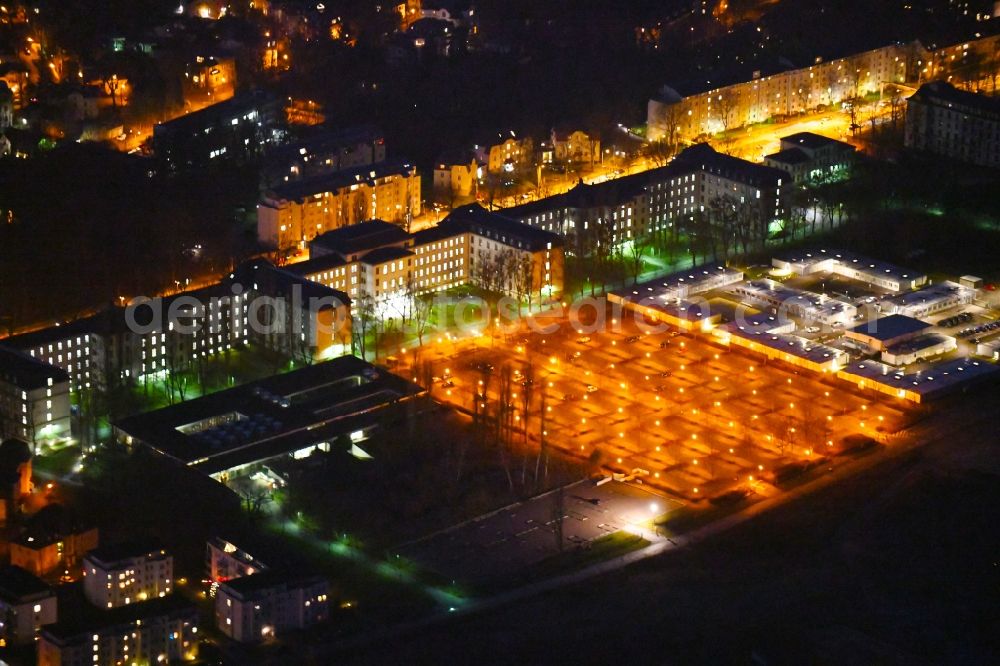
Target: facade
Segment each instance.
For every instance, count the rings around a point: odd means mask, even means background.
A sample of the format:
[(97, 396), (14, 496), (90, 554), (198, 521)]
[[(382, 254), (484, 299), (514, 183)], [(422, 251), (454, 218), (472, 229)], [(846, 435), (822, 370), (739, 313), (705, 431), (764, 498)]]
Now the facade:
[(16, 349), (0, 347), (0, 438), (15, 437), (33, 443), (40, 441), (69, 437), (71, 432), (70, 397), (70, 377), (66, 371), (42, 362)]
[(43, 625), (55, 623), (57, 619), (57, 599), (54, 591), (40, 579), (20, 567), (9, 565), (0, 568), (0, 640), (5, 645), (18, 645), (32, 642)]
[(329, 616), (329, 582), (320, 576), (295, 574), (273, 571), (268, 571), (231, 580), (220, 585), (216, 594), (215, 605), (216, 623), (219, 630), (228, 637), (243, 643), (256, 643), (273, 639), (290, 630), (302, 629), (326, 620)]
[(22, 501), (29, 495), (33, 487), (31, 469), (31, 462), (32, 456), (28, 443), (18, 439), (8, 439), (0, 443), (0, 526), (6, 523), (19, 512)]
[(647, 108), (648, 138), (653, 141), (663, 140), (673, 144), (692, 141), (700, 137), (764, 121), (776, 116), (785, 116), (839, 103), (845, 100), (879, 92), (886, 84), (904, 83), (915, 78), (917, 44), (892, 44), (892, 45), (800, 68), (764, 75), (757, 70), (744, 82), (688, 90), (664, 85), (657, 97), (650, 100)]
[(411, 234), (385, 222), (377, 220), (327, 233), (310, 243), (311, 260), (289, 266), (288, 270), (331, 288), (346, 291), (352, 299), (366, 299), (390, 317), (400, 317), (413, 296), (471, 283), (489, 290), (540, 298), (560, 294), (564, 283), (563, 240), (558, 234), (519, 223), (501, 214), (489, 213), (476, 203), (455, 210), (436, 226)]
[(315, 176), (382, 163), (386, 160), (386, 147), (384, 135), (379, 129), (367, 125), (334, 131), (325, 130), (294, 142), (277, 147), (267, 152), (262, 163), (262, 175), (266, 188), (285, 182), (307, 179)]
[(376, 218), (405, 225), (421, 213), (421, 192), (420, 177), (415, 167), (406, 162), (392, 161), (357, 168), (279, 185), (266, 192), (257, 208), (258, 240), (266, 246), (281, 249), (300, 247), (316, 236), (330, 230)]
[[(6, 339), (3, 344), (27, 354), (54, 372), (67, 372), (72, 390), (137, 382), (148, 376), (159, 376), (193, 367), (200, 359), (227, 352), (235, 346), (255, 343), (298, 358), (343, 352), (350, 340), (350, 300), (345, 294), (326, 289), (262, 260), (246, 264), (216, 285), (164, 297), (134, 300), (126, 307), (114, 307), (91, 317)], [(48, 386), (40, 388), (39, 406), (48, 404)], [(59, 384), (54, 381), (52, 402), (55, 408)], [(68, 393), (66, 399), (66, 427), (69, 421)]]
[(946, 81), (936, 81), (923, 85), (907, 102), (905, 143), (908, 148), (956, 160), (989, 167), (1000, 167), (1000, 100), (980, 94), (959, 90)]
[(32, 516), (23, 531), (10, 542), (10, 559), (12, 564), (20, 567), (37, 576), (43, 576), (60, 569), (65, 571), (77, 567), (84, 554), (98, 547), (99, 535), (97, 529), (77, 520), (63, 507), (57, 504), (49, 504)]
[(782, 170), (790, 174), (794, 183), (798, 184), (829, 179), (846, 177), (855, 157), (855, 148), (850, 144), (809, 132), (803, 132), (781, 138), (780, 152), (765, 156), (763, 161), (765, 165)]
[(147, 664), (170, 663), (193, 660), (198, 636), (198, 607), (173, 596), (135, 604), (106, 611), (93, 611), (88, 616), (46, 626), (40, 631), (37, 652), (37, 666), (117, 666), (123, 664), (143, 663)]
[(808, 275), (819, 273), (830, 273), (861, 282), (886, 291), (895, 293), (914, 290), (928, 283), (928, 277), (918, 272), (886, 262), (851, 252), (834, 249), (820, 249), (784, 252), (772, 258), (772, 267), (787, 274)]
[(113, 608), (169, 595), (173, 587), (173, 557), (153, 543), (103, 546), (90, 552), (83, 558), (84, 593), (89, 602), (99, 608)]
[(442, 155), (435, 165), (433, 187), (435, 200), (443, 204), (449, 205), (457, 198), (467, 198), (475, 195), (481, 170), (476, 159), (472, 154), (458, 153)]
[(257, 91), (237, 95), (223, 102), (211, 105), (200, 110), (154, 126), (153, 145), (155, 155), (171, 168), (176, 170), (209, 165), (215, 159), (223, 156), (230, 159), (245, 160), (252, 158), (271, 140), (271, 131), (280, 116), (280, 107), (277, 99), (266, 93)]
[(601, 155), (601, 144), (598, 138), (593, 138), (581, 130), (571, 130), (556, 128), (551, 131), (551, 140), (553, 161), (560, 163), (593, 164), (600, 161)]
[(931, 325), (920, 320), (902, 315), (890, 315), (874, 319), (844, 332), (846, 338), (869, 350), (881, 352), (922, 335)]
[(509, 137), (500, 136), (498, 141), (489, 141), (474, 146), (474, 154), (478, 164), (485, 165), (487, 172), (491, 174), (516, 173), (525, 171), (534, 166), (534, 141), (530, 138), (524, 138), (518, 139), (512, 131)]
[(733, 205), (752, 207), (760, 220), (769, 225), (784, 219), (790, 178), (786, 172), (718, 153), (707, 144), (697, 144), (681, 152), (669, 165), (592, 185), (581, 183), (566, 193), (504, 210), (504, 215), (533, 226), (565, 236), (574, 251), (586, 254), (602, 236), (619, 243), (688, 225), (698, 213), (710, 213), (719, 201), (731, 201)]

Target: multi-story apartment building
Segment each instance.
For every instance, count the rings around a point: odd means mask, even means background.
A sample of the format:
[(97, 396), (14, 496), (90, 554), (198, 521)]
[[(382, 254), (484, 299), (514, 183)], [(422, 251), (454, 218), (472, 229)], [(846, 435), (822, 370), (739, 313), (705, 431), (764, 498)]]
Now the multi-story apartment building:
[(203, 166), (220, 157), (242, 160), (256, 156), (263, 146), (272, 141), (272, 130), (281, 114), (278, 100), (270, 94), (258, 91), (237, 95), (227, 100), (200, 110), (154, 126), (153, 146), (156, 156), (174, 170)]
[[(352, 299), (370, 299), (374, 304), (387, 306), (389, 316), (400, 316), (392, 308), (405, 308), (411, 296), (472, 283), (494, 290), (534, 297), (552, 296), (562, 292), (564, 278), (562, 237), (555, 233), (520, 223), (503, 215), (488, 212), (476, 203), (456, 209), (436, 226), (411, 234), (393, 225), (377, 220), (329, 232), (315, 239), (309, 246), (314, 259), (289, 266), (286, 270), (334, 289), (347, 292)], [(484, 282), (485, 273), (477, 268), (500, 260), (502, 252), (504, 260), (521, 267), (519, 272), (504, 270), (502, 283)]]
[(54, 591), (40, 579), (20, 567), (9, 565), (0, 568), (0, 640), (5, 645), (15, 645), (33, 642), (43, 624), (51, 624), (57, 621), (57, 599)]
[(319, 175), (381, 163), (386, 160), (386, 147), (384, 134), (374, 126), (366, 125), (338, 130), (323, 130), (300, 140), (279, 146), (268, 151), (262, 162), (261, 168), (264, 185), (268, 187), (287, 182), (306, 179)]
[(946, 81), (936, 81), (924, 85), (907, 100), (905, 143), (908, 148), (982, 166), (1000, 167), (1000, 99), (957, 89)]
[(219, 586), (215, 601), (216, 622), (219, 630), (227, 636), (239, 642), (252, 643), (271, 640), (289, 630), (306, 628), (329, 618), (329, 583), (324, 577), (309, 575), (296, 575), (275, 571), (266, 571), (224, 582)]
[(406, 224), (421, 212), (421, 196), (420, 177), (414, 165), (399, 161), (388, 161), (279, 185), (268, 191), (257, 206), (258, 238), (265, 246), (281, 249), (300, 247), (313, 238), (327, 231), (375, 218), (397, 223)]
[(819, 57), (807, 66), (796, 68), (779, 68), (771, 72), (751, 71), (742, 80), (732, 81), (706, 80), (702, 75), (691, 85), (665, 85), (647, 105), (647, 135), (650, 140), (679, 144), (693, 141), (700, 137), (787, 115), (804, 112), (885, 91), (887, 86), (895, 84), (917, 84), (938, 79), (978, 83), (997, 78), (991, 73), (1000, 35), (988, 35), (942, 47), (927, 47), (919, 41), (891, 44), (878, 48), (825, 61)]
[(89, 602), (99, 608), (113, 608), (169, 595), (173, 587), (173, 557), (155, 543), (136, 543), (100, 547), (88, 553), (83, 559), (84, 593)]
[(253, 575), (269, 569), (268, 565), (248, 552), (240, 548), (231, 542), (220, 537), (214, 537), (208, 540), (206, 547), (206, 568), (211, 582), (220, 583), (245, 576)]
[(70, 392), (70, 378), (67, 372), (38, 360), (16, 349), (0, 346), (0, 438), (15, 437), (31, 443), (70, 436), (71, 431)]
[(497, 174), (522, 172), (534, 166), (534, 141), (529, 137), (518, 139), (514, 133), (510, 131), (510, 136), (506, 138), (502, 135), (493, 140), (488, 140), (474, 146), (473, 151), (478, 164), (486, 166), (489, 174)]
[(780, 151), (764, 157), (763, 164), (787, 172), (795, 183), (801, 183), (826, 179), (846, 177), (855, 158), (855, 148), (850, 144), (810, 132), (802, 132), (780, 138)]
[[(310, 356), (343, 350), (344, 340), (350, 340), (349, 298), (262, 261), (246, 263), (221, 282), (209, 287), (152, 299), (136, 299), (126, 307), (116, 307), (70, 323), (4, 339), (4, 346), (24, 352), (42, 363), (67, 372), (72, 390), (136, 382), (147, 376), (162, 376), (191, 368), (198, 360), (228, 351), (236, 345), (255, 343), (292, 355)], [(53, 407), (60, 387), (56, 381), (53, 387), (43, 387), (44, 405), (48, 405), (48, 388), (52, 390)], [(346, 328), (340, 331), (325, 325), (341, 321)], [(66, 427), (68, 432), (68, 397), (66, 398)]]
[(37, 652), (38, 666), (119, 666), (125, 664), (158, 664), (193, 660), (198, 636), (198, 608), (175, 595), (105, 611), (98, 611), (46, 626), (40, 631)]
[(709, 212), (717, 199), (728, 198), (739, 204), (759, 207), (760, 218), (769, 223), (782, 219), (785, 214), (787, 190), (791, 179), (785, 172), (719, 153), (706, 144), (698, 144), (683, 151), (666, 166), (593, 185), (579, 184), (569, 192), (504, 210), (503, 215), (529, 225), (563, 235), (576, 252), (585, 254), (600, 237), (594, 231), (604, 224), (611, 240), (619, 243), (685, 224), (698, 212)]

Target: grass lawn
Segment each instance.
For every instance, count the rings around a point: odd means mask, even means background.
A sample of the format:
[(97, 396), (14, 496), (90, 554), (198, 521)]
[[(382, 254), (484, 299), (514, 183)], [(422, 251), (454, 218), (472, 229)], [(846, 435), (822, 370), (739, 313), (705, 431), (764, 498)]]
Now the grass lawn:
[(581, 569), (587, 566), (611, 559), (648, 546), (650, 542), (643, 537), (624, 531), (617, 531), (584, 544), (578, 545), (550, 557), (531, 567), (528, 573), (530, 579), (537, 580), (549, 578)]

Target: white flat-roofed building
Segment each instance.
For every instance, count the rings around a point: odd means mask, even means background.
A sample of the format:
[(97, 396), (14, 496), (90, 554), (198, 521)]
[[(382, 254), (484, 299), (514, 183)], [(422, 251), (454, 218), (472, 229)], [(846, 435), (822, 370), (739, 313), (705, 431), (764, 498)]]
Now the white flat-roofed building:
[(964, 358), (959, 358), (937, 364), (926, 370), (907, 373), (890, 365), (874, 361), (865, 361), (852, 364), (839, 371), (837, 376), (856, 385), (861, 389), (870, 389), (917, 403), (926, 402), (981, 381), (996, 380), (998, 376), (998, 367), (986, 361)]
[(881, 361), (896, 366), (909, 365), (918, 361), (954, 351), (958, 346), (954, 337), (934, 333), (930, 333), (906, 340), (886, 348), (881, 354)]
[(926, 275), (886, 262), (848, 251), (819, 249), (820, 250), (800, 250), (783, 253), (772, 259), (772, 264), (775, 268), (790, 274), (807, 275), (826, 272), (838, 275), (894, 292), (913, 290), (927, 283), (928, 279)]
[(720, 314), (712, 311), (708, 302), (695, 296), (740, 282), (743, 278), (743, 272), (722, 266), (705, 265), (674, 273), (668, 276), (609, 292), (608, 300), (641, 313), (652, 321), (664, 322), (685, 330), (707, 330), (721, 319)]
[(849, 357), (846, 352), (793, 334), (794, 324), (786, 319), (763, 314), (746, 318), (744, 321), (728, 323), (713, 331), (713, 335), (723, 344), (737, 346), (792, 365), (820, 373), (835, 372), (848, 363)]
[(888, 314), (896, 314), (916, 318), (922, 318), (951, 308), (971, 304), (975, 297), (975, 290), (950, 281), (945, 281), (923, 287), (917, 290), (900, 294), (886, 298), (881, 301), (881, 312)]
[(169, 595), (173, 587), (173, 557), (156, 544), (148, 542), (142, 543), (103, 546), (89, 552), (83, 559), (84, 591), (88, 601), (99, 608), (113, 608)]
[(890, 315), (872, 319), (845, 332), (845, 338), (855, 342), (871, 351), (880, 352), (918, 336), (926, 331), (931, 325), (917, 319), (901, 315)]
[(777, 313), (786, 313), (800, 318), (808, 322), (815, 322), (830, 326), (836, 324), (844, 325), (850, 323), (857, 314), (857, 309), (855, 305), (835, 298), (791, 288), (771, 279), (761, 279), (738, 284), (727, 290), (744, 302), (756, 307), (773, 309)]

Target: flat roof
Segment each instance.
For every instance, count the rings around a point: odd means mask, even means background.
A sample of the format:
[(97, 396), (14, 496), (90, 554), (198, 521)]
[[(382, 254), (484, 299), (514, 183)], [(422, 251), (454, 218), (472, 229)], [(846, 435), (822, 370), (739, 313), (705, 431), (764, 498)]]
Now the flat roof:
[(144, 620), (155, 617), (179, 614), (192, 616), (193, 621), (197, 621), (198, 609), (193, 603), (176, 594), (162, 596), (148, 601), (133, 603), (107, 610), (87, 606), (84, 612), (70, 618), (61, 618), (58, 622), (44, 626), (40, 631), (58, 641), (68, 641), (84, 635), (88, 638), (90, 634), (125, 625), (133, 625), (138, 620)]
[(221, 588), (227, 588), (240, 596), (251, 595), (257, 592), (277, 586), (285, 586), (290, 588), (310, 586), (323, 582), (329, 582), (323, 576), (313, 573), (283, 569), (267, 569), (250, 575), (234, 578), (220, 584)]
[(359, 428), (377, 424), (381, 409), (402, 399), (422, 394), (424, 389), (402, 378), (382, 370), (354, 356), (344, 356), (147, 413), (125, 418), (113, 424), (116, 430), (168, 456), (208, 474), (287, 453), (323, 441), (328, 441)]
[(18, 566), (12, 565), (5, 565), (0, 568), (0, 600), (12, 605), (20, 603), (24, 600), (52, 593), (51, 588), (42, 580), (28, 571)]
[(871, 320), (849, 329), (849, 333), (870, 337), (880, 341), (890, 340), (905, 335), (916, 333), (932, 326), (920, 320), (903, 315), (895, 314)]
[(821, 262), (831, 260), (843, 266), (874, 275), (893, 277), (902, 280), (926, 280), (926, 276), (916, 271), (898, 266), (894, 264), (849, 251), (838, 249), (813, 249), (811, 250), (792, 250), (781, 252), (774, 256), (775, 260), (798, 265), (802, 268), (808, 269)]
[(36, 359), (22, 351), (0, 345), (0, 379), (8, 382), (23, 390), (30, 390), (45, 387), (50, 379), (55, 383), (70, 381), (67, 372)]
[(294, 201), (301, 200), (314, 195), (336, 191), (360, 182), (372, 182), (377, 179), (397, 175), (408, 175), (415, 172), (415, 167), (409, 162), (402, 160), (389, 160), (387, 161), (314, 176), (277, 185), (270, 189), (266, 198)]
[(956, 296), (967, 295), (971, 297), (974, 293), (974, 289), (949, 281), (944, 281), (922, 287), (916, 290), (899, 294), (884, 298), (883, 302), (892, 304), (901, 307), (909, 307), (932, 304)]
[(87, 553), (85, 557), (90, 558), (105, 564), (113, 564), (128, 559), (153, 555), (164, 555), (164, 546), (160, 540), (153, 538), (141, 538), (109, 544), (103, 544)]
[(952, 389), (963, 383), (996, 375), (998, 368), (990, 362), (966, 358), (959, 358), (935, 364), (925, 370), (906, 373), (890, 365), (871, 360), (850, 364), (839, 373), (846, 378), (869, 379), (891, 388), (908, 391), (926, 397)]
[(651, 280), (612, 291), (613, 295), (624, 301), (640, 302), (649, 299), (664, 301), (683, 299), (688, 296), (712, 290), (742, 280), (743, 272), (720, 265), (706, 264), (675, 272), (664, 277)]

